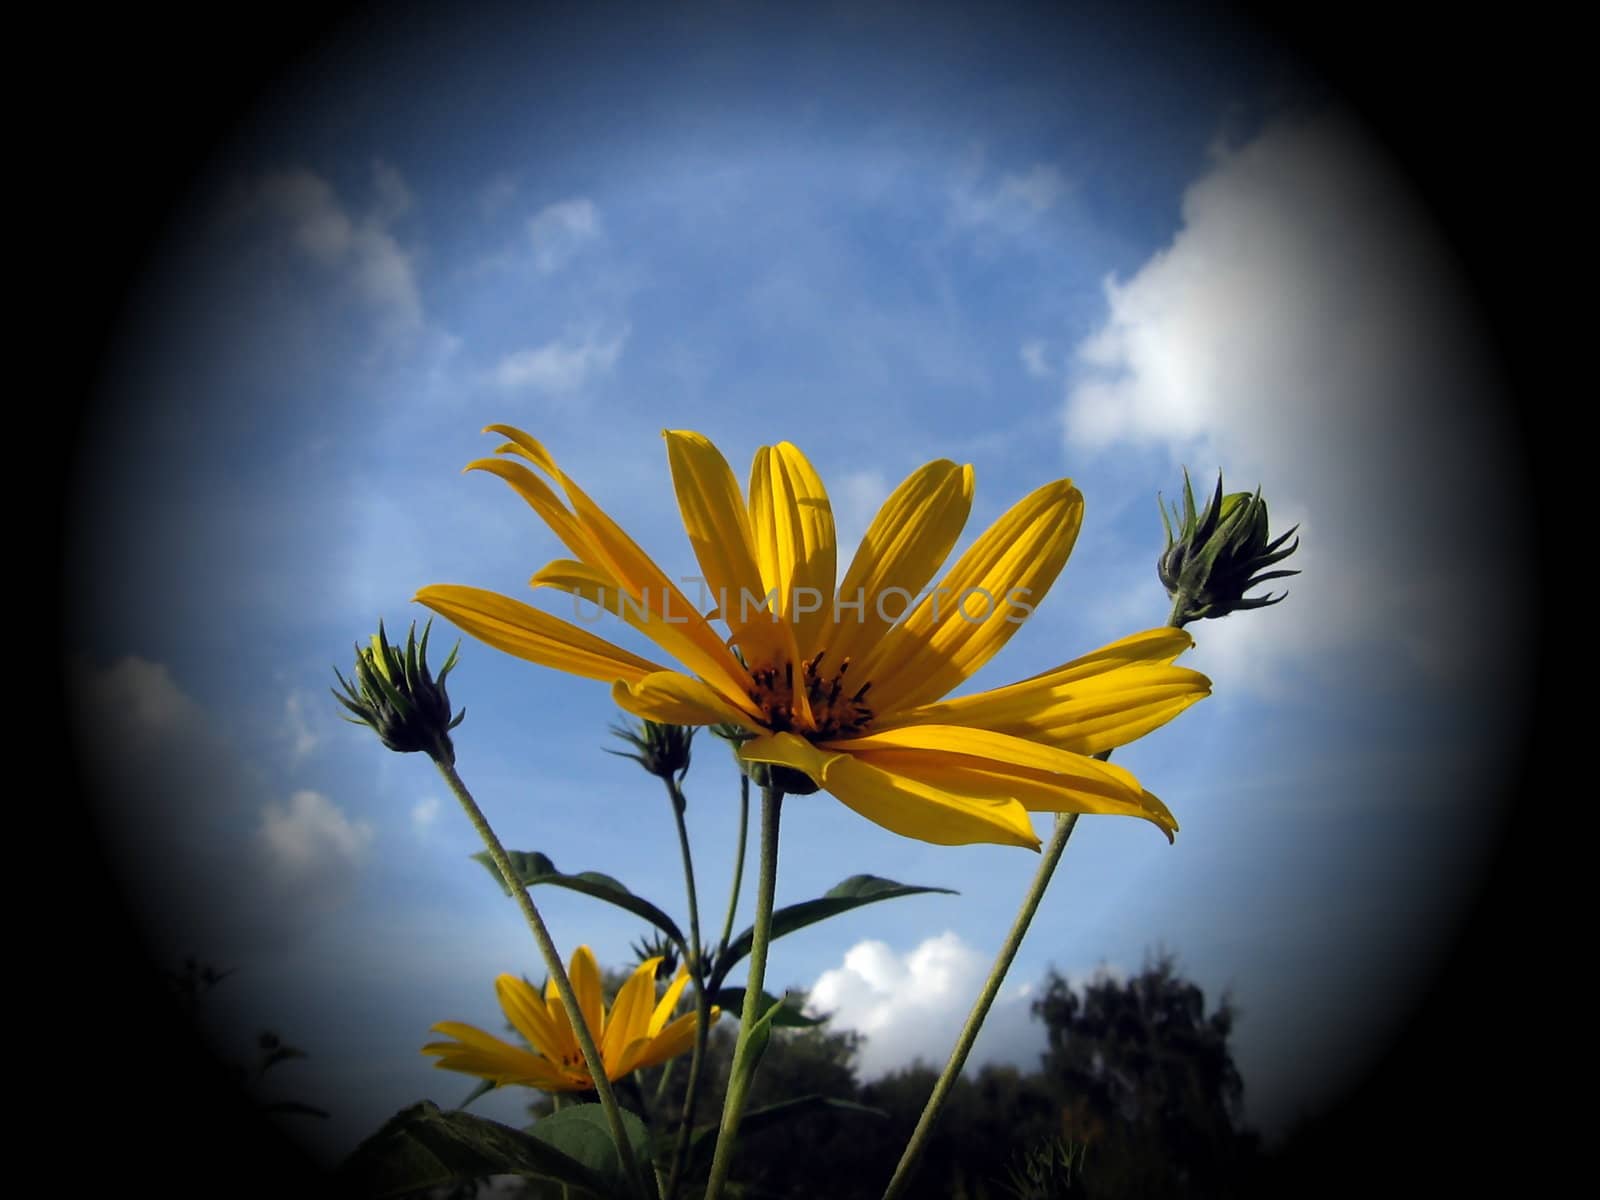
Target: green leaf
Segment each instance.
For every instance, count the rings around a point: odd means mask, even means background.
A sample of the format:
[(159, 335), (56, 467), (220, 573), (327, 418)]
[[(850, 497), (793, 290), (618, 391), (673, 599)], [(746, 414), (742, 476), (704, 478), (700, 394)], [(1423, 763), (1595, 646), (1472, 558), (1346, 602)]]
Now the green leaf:
[[(549, 857), (539, 852), (508, 851), (507, 856), (519, 881), (526, 886), (549, 884), (569, 889), (609, 902), (649, 921), (669, 936), (683, 950), (685, 946), (684, 935), (672, 919), (660, 909), (648, 901), (631, 893), (627, 887), (613, 877), (597, 872), (585, 872), (573, 875), (561, 873)], [(470, 856), (482, 864), (510, 896), (511, 892), (488, 853), (481, 851)]]
[(598, 1172), (547, 1141), (472, 1114), (441, 1111), (434, 1103), (425, 1101), (400, 1111), (341, 1163), (336, 1174), (341, 1194), (378, 1200), (461, 1183), (495, 1174), (511, 1174), (555, 1180), (575, 1187), (602, 1200), (615, 1194), (609, 1175)]
[[(732, 1014), (736, 1017), (742, 1013), (746, 989), (742, 987), (727, 987), (710, 994), (710, 1003), (720, 1006), (725, 1014)], [(822, 1024), (827, 1017), (808, 1017), (801, 1010), (785, 1003), (772, 1022), (775, 1027), (809, 1027)], [(780, 1001), (763, 991), (760, 998), (763, 1011)]]
[[(775, 939), (822, 920), (868, 904), (897, 897), (926, 893), (957, 894), (951, 889), (906, 885), (877, 876), (862, 874), (846, 879), (819, 898), (775, 910), (772, 917), (771, 937)], [(727, 950), (717, 961), (715, 977), (709, 983), (714, 988), (720, 984), (733, 964), (750, 953), (754, 929), (746, 929), (731, 942)]]
[[(549, 1145), (606, 1181), (607, 1196), (627, 1194), (630, 1185), (622, 1170), (619, 1156), (602, 1107), (598, 1102), (567, 1106), (535, 1122), (531, 1129), (532, 1136)], [(628, 1110), (619, 1108), (623, 1126), (637, 1162), (643, 1165), (650, 1161), (648, 1131), (638, 1117)]]
[[(770, 1041), (772, 1025), (783, 1004), (782, 1000), (773, 1000), (751, 1027), (745, 1045), (742, 1059), (736, 1057), (734, 1067), (744, 1079), (747, 1086), (753, 1079)], [(767, 999), (766, 994), (762, 993), (763, 999)]]

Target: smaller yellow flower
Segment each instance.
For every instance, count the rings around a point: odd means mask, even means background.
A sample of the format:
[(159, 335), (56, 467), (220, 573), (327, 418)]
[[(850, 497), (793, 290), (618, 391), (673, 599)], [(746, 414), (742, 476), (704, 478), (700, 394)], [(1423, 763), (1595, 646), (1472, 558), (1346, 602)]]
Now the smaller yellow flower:
[[(552, 980), (543, 997), (522, 979), (504, 973), (495, 980), (498, 999), (509, 1021), (532, 1047), (532, 1053), (465, 1023), (449, 1021), (436, 1024), (431, 1029), (456, 1040), (426, 1044), (421, 1053), (440, 1056), (436, 1066), (474, 1075), (500, 1085), (519, 1084), (550, 1092), (593, 1090), (594, 1084)], [(692, 1012), (668, 1021), (689, 978), (682, 967), (659, 1001), (655, 1001), (655, 976), (660, 956), (643, 962), (620, 988), (609, 1013), (604, 1007), (600, 970), (589, 946), (579, 946), (569, 963), (569, 975), (580, 1009), (599, 1050), (608, 1078), (615, 1082), (632, 1071), (654, 1066), (693, 1047), (697, 1016)], [(713, 1024), (721, 1012), (715, 1006), (709, 1011)]]

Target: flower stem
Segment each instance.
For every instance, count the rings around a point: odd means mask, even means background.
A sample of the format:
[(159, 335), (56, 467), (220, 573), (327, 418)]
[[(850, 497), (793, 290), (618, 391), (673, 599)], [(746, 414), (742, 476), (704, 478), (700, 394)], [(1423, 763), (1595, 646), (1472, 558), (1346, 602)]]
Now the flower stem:
[[(893, 1200), (903, 1194), (911, 1179), (942, 1108), (961, 1073), (971, 1049), (1035, 915), (1078, 820), (1079, 813), (1057, 814), (1053, 835), (1045, 847), (1034, 878), (982, 990), (933, 1089), (909, 1141), (884, 1192), (881, 1200)], [(1183, 628), (1186, 600), (1180, 595), (1175, 601), (1167, 624), (1175, 628)], [(1103, 761), (1110, 759), (1109, 749), (1092, 756)]]
[(763, 788), (759, 877), (752, 941), (739, 1036), (735, 1049), (718, 1137), (704, 1200), (718, 1200), (730, 1170), (740, 1122), (754, 1071), (754, 1065), (747, 1062), (752, 1031), (761, 1016), (761, 1001), (771, 929), (777, 866), (779, 823), (783, 793), (778, 787), (768, 786)]
[(686, 802), (680, 787), (675, 781), (668, 779), (666, 785), (672, 804), (684, 871), (689, 919), (690, 955), (690, 970), (697, 980), (703, 977), (696, 883), (685, 819)]
[(686, 803), (679, 785), (670, 777), (665, 780), (673, 808), (683, 863), (687, 894), (690, 944), (689, 969), (695, 985), (696, 1030), (684, 1105), (667, 1180), (663, 1194), (669, 1200), (675, 1196), (684, 1155), (686, 1151), (697, 1102), (707, 1041), (710, 1004), (706, 989), (706, 964), (702, 955), (696, 885), (685, 819)]
[(584, 1018), (563, 963), (546, 927), (525, 886), (520, 882), (503, 846), (466, 786), (441, 748), (441, 752), (433, 755), (435, 763), (484, 843), (493, 862), (517, 903), (534, 937), (567, 1015), (609, 1126), (624, 1173), (642, 1197), (650, 1194), (642, 1180), (603, 1061)]
[(718, 956), (725, 952), (731, 935), (741, 889), (748, 831), (750, 779), (741, 769), (740, 784), (740, 820), (735, 863), (727, 911), (719, 943)]

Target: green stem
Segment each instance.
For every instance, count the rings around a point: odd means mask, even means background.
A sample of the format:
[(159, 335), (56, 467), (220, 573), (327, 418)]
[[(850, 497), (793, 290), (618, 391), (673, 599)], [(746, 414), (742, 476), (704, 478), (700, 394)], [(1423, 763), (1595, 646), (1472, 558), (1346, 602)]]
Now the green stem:
[[(1057, 814), (1053, 835), (1045, 848), (1034, 878), (982, 990), (933, 1089), (909, 1141), (881, 1198), (891, 1200), (903, 1194), (911, 1179), (942, 1108), (961, 1073), (971, 1049), (1035, 915), (1078, 820), (1079, 814)], [(1182, 596), (1175, 599), (1167, 624), (1175, 628), (1182, 628), (1185, 602)], [(1092, 756), (1102, 761), (1108, 760), (1112, 751), (1108, 749)]]
[(654, 1094), (653, 1106), (658, 1112), (665, 1101), (668, 1085), (676, 1059), (670, 1059), (662, 1066)]
[(752, 1031), (761, 1015), (761, 1001), (771, 929), (777, 866), (779, 822), (783, 792), (775, 786), (763, 788), (759, 879), (752, 941), (739, 1038), (735, 1049), (718, 1137), (704, 1200), (718, 1200), (730, 1170), (739, 1126), (754, 1070), (747, 1060)]
[(669, 777), (665, 782), (672, 804), (682, 860), (686, 889), (689, 918), (690, 956), (690, 970), (698, 980), (703, 973), (696, 883), (685, 819), (686, 801), (679, 785)]
[(678, 784), (668, 777), (666, 784), (673, 807), (685, 875), (689, 914), (690, 960), (688, 965), (694, 981), (697, 1022), (684, 1108), (663, 1195), (669, 1200), (675, 1196), (697, 1102), (707, 1041), (710, 1005), (706, 990), (706, 966), (702, 953), (695, 878), (685, 820), (686, 801)]
[(525, 886), (521, 884), (503, 846), (469, 791), (453, 767), (448, 749), (442, 746), (433, 755), (434, 761), (484, 843), (494, 864), (513, 895), (534, 937), (564, 1007), (604, 1112), (625, 1174), (641, 1196), (649, 1196), (625, 1131), (618, 1106), (600, 1054), (584, 1018), (563, 963), (546, 927)]
[(981, 993), (962, 1029), (947, 1065), (939, 1077), (883, 1196), (885, 1200), (901, 1195), (918, 1165), (922, 1151), (949, 1093), (960, 1075), (968, 1055), (1029, 927), (1078, 819), (1078, 814), (1057, 814), (1055, 830), (1043, 853), (1043, 859)]
[(749, 810), (749, 778), (741, 769), (740, 784), (740, 816), (735, 863), (729, 901), (718, 949), (719, 957), (726, 951), (731, 934), (741, 888), (747, 841)]

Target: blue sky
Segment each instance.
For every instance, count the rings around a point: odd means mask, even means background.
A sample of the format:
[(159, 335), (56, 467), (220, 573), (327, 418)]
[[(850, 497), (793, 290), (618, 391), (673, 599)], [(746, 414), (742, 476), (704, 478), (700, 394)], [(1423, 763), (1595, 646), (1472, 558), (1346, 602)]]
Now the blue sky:
[[(493, 975), (538, 969), (516, 913), (467, 855), (479, 847), (430, 766), (343, 724), (325, 686), (382, 615), (393, 630), (426, 615), (407, 600), (424, 583), (461, 582), (526, 597), (526, 577), (563, 550), (506, 488), (459, 468), (496, 444), (478, 430), (496, 420), (528, 428), (672, 575), (697, 571), (673, 503), (660, 429), (706, 432), (741, 471), (758, 445), (795, 441), (827, 481), (846, 548), (901, 477), (937, 456), (974, 464), (978, 490), (965, 541), (1038, 484), (1069, 474), (1086, 495), (1086, 523), (1070, 564), (1037, 613), (971, 686), (1009, 683), (1164, 618), (1155, 494), (1222, 468), (1231, 487), (1263, 485), (1279, 528), (1299, 520), (1305, 540), (1285, 605), (1193, 629), (1214, 696), (1118, 756), (1183, 824), (1175, 846), (1139, 821), (1083, 821), (978, 1052), (1027, 1065), (1043, 1043), (1025, 1001), (1046, 971), (1130, 970), (1165, 944), (1213, 998), (1232, 990), (1249, 1115), (1274, 1130), (1383, 1050), (1449, 938), (1495, 834), (1497, 717), (1517, 705), (1520, 663), (1475, 628), (1526, 624), (1494, 567), (1519, 513), (1501, 494), (1463, 524), (1454, 498), (1493, 490), (1498, 392), (1479, 327), (1400, 174), (1285, 51), (1236, 22), (976, 11), (687, 5), (669, 12), (544, 10), (537, 21), (495, 8), (350, 32), (299, 64), (201, 171), (108, 357), (94, 436), (80, 448), (80, 555), (117, 586), (85, 594), (74, 670), (81, 705), (102, 731), (106, 832), (171, 951), (238, 968), (212, 1005), (223, 1046), (267, 1024), (311, 1053), (279, 1086), (336, 1113), (317, 1135), (336, 1154), (414, 1098), (454, 1102), (471, 1082), (434, 1071), (416, 1051), (437, 1019), (497, 1025)], [(1034, 868), (1027, 851), (906, 842), (820, 795), (787, 805), (778, 902), (804, 900), (858, 871), (961, 891), (879, 905), (779, 942), (769, 978), (829, 997), (839, 1020), (869, 1033), (862, 1073), (943, 1055)], [(460, 768), (509, 845), (614, 874), (671, 911), (683, 911), (670, 813), (656, 783), (607, 748), (608, 691), (466, 643), (450, 688), (469, 714), (457, 737)], [(737, 779), (719, 744), (702, 740), (687, 790), (704, 909), (720, 915), (732, 841)], [(640, 924), (593, 900), (539, 895), (558, 942), (621, 966)]]

